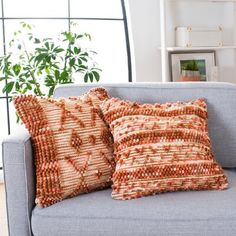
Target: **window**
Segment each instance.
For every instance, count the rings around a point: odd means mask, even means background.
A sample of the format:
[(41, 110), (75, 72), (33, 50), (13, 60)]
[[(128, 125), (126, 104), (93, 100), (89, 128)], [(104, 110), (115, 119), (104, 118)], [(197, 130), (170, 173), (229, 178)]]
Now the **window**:
[[(132, 82), (131, 64), (129, 42), (127, 23), (124, 0), (49, 0), (20, 0), (1, 0), (0, 9), (0, 56), (7, 52), (7, 46), (13, 35), (13, 32), (19, 28), (19, 23), (23, 21), (34, 25), (38, 35), (42, 37), (50, 37), (57, 36), (61, 31), (69, 29), (70, 22), (78, 23), (79, 30), (92, 34), (92, 43), (91, 47), (98, 53), (97, 60), (99, 66), (102, 70), (101, 79), (101, 83)], [(15, 115), (13, 104), (9, 102), (10, 96), (2, 93), (2, 85), (0, 85), (0, 125), (1, 129), (0, 136), (0, 143), (3, 137), (10, 133), (16, 126)], [(0, 159), (0, 168), (2, 167), (1, 158)]]

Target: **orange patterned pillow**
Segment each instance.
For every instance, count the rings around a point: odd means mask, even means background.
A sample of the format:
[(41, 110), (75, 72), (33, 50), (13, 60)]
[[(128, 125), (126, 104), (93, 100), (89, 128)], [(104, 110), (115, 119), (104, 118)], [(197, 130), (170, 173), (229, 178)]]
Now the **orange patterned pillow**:
[(212, 153), (207, 124), (207, 107), (205, 101), (202, 99), (187, 103), (178, 102), (174, 103), (158, 104), (146, 104), (142, 105), (119, 99), (113, 98), (104, 102), (102, 106), (104, 117), (109, 125), (114, 138), (114, 148), (116, 165), (116, 169), (113, 175), (112, 197), (115, 199), (121, 199), (125, 200), (163, 192), (183, 190), (225, 189), (228, 184), (227, 179), (223, 172), (222, 168), (217, 164)]
[(112, 140), (108, 129), (101, 117), (99, 105), (103, 100), (108, 98), (106, 90), (102, 88), (92, 89), (86, 94), (79, 97), (54, 99), (42, 97), (37, 97), (30, 95), (26, 96), (14, 97), (14, 103), (17, 111), (20, 117), (30, 132), (35, 152), (36, 176), (37, 180), (36, 187), (36, 203), (43, 207), (53, 204), (65, 198), (71, 197), (82, 193), (86, 193), (96, 189), (101, 189), (111, 185), (111, 178), (114, 168), (114, 161), (112, 155)]

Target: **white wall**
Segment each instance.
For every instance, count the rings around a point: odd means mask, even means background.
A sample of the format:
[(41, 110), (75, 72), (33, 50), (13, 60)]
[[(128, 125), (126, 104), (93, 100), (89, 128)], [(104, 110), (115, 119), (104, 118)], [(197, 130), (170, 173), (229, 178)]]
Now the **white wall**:
[(159, 0), (128, 0), (129, 7), (130, 13), (130, 28), (132, 32), (131, 35), (131, 45), (133, 37), (133, 41), (134, 57), (133, 62), (135, 63), (135, 67), (136, 81), (134, 77), (134, 81), (140, 82), (143, 81), (161, 81), (161, 61), (160, 54), (158, 50), (158, 45), (160, 45), (159, 17)]
[[(131, 45), (133, 42), (136, 80), (137, 82), (146, 81), (161, 81), (161, 63), (160, 50), (157, 49), (160, 45), (160, 25), (159, 4), (159, 0), (127, 0), (129, 4), (130, 16), (130, 28), (132, 32), (131, 36)], [(236, 37), (235, 22), (236, 24), (235, 9), (233, 3), (221, 3), (203, 2), (197, 1), (193, 2), (183, 1), (168, 1), (167, 8), (167, 46), (174, 46), (175, 37), (174, 28), (181, 25), (204, 26), (222, 26), (224, 31), (224, 43), (227, 45), (232, 45), (236, 44), (235, 35)], [(217, 64), (219, 67), (220, 81), (232, 82), (236, 82), (235, 55), (235, 50), (217, 50)]]

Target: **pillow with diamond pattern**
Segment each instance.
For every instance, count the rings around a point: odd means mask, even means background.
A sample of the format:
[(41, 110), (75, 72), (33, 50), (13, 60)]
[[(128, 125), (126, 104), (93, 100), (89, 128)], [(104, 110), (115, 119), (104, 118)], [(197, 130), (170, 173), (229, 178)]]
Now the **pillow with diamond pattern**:
[(87, 193), (94, 190), (104, 188), (110, 186), (111, 182), (111, 177), (114, 167), (114, 163), (112, 155), (112, 140), (108, 129), (102, 118), (99, 106), (108, 96), (106, 90), (102, 88), (96, 88), (89, 91), (89, 92), (79, 97), (53, 99), (53, 98), (38, 97), (30, 95), (15, 97), (14, 102), (17, 112), (30, 133), (32, 138), (32, 143), (34, 148), (36, 171), (36, 202), (39, 206), (46, 207), (67, 198), (75, 196), (82, 193)]

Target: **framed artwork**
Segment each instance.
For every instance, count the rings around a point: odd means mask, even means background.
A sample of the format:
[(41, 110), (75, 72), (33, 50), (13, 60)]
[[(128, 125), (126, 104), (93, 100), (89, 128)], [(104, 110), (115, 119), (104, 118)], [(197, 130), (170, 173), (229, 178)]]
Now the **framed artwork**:
[(216, 57), (214, 49), (209, 51), (186, 51), (170, 52), (169, 55), (169, 65), (171, 81), (176, 82), (182, 81), (181, 79), (182, 71), (183, 73), (183, 68), (186, 68), (189, 64), (193, 64), (193, 61), (198, 70), (200, 78), (199, 81), (209, 81), (211, 76), (212, 70), (212, 69), (216, 67)]

